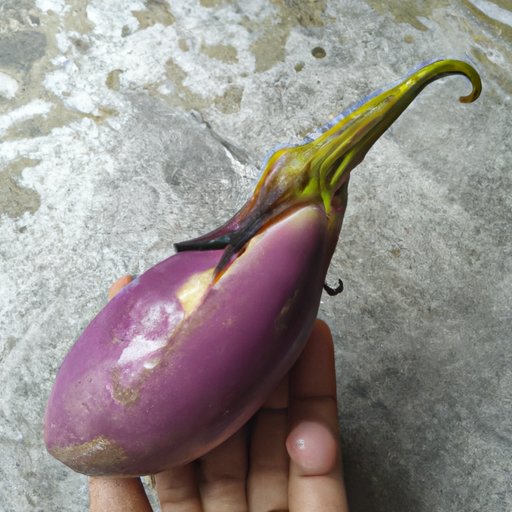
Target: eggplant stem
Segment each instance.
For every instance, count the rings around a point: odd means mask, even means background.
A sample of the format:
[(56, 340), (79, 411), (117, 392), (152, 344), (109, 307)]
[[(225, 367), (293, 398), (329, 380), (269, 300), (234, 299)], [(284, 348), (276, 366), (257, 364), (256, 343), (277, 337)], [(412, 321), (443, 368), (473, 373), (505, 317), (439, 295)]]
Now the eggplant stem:
[[(467, 62), (449, 59), (444, 59), (429, 62), (386, 88), (378, 90), (348, 109), (321, 128), (318, 136), (308, 136), (303, 144), (279, 146), (265, 161), (263, 173), (251, 198), (233, 217), (220, 227), (200, 237), (175, 244), (176, 251), (225, 249), (214, 273), (217, 278), (245, 245), (263, 228), (287, 210), (309, 204), (322, 204), (328, 217), (332, 216), (333, 203), (337, 204), (338, 212), (346, 203), (346, 193), (342, 202), (338, 192), (348, 181), (351, 171), (361, 163), (372, 146), (428, 84), (444, 76), (453, 75), (463, 75), (471, 81), (472, 89), (470, 93), (459, 98), (464, 104), (478, 99), (482, 87), (480, 78), (476, 70)], [(328, 294), (335, 295), (343, 289), (342, 280), (336, 288), (324, 286)]]

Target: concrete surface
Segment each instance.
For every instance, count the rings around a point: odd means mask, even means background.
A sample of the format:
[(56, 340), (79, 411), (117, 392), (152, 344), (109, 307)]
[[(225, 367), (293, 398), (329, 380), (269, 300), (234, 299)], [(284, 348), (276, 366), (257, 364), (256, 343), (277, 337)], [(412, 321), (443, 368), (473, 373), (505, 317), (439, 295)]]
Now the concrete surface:
[(153, 0), (3, 0), (0, 4), (0, 446), (0, 511), (77, 511), (87, 508), (86, 480), (47, 456), (41, 438), (43, 409), (56, 371), (71, 343), (105, 301), (106, 288), (118, 275), (140, 272), (172, 253), (172, 242), (204, 232), (228, 217), (251, 192), (263, 155), (277, 143), (295, 141), (367, 93), (399, 77), (420, 62), (439, 56), (471, 57), (482, 75), (484, 91), (477, 103), (462, 106), (456, 99), (470, 88), (461, 77), (451, 77), (431, 85), (374, 148), (352, 178), (347, 218), (328, 279), (344, 278), (346, 292), (335, 298), (324, 297), (321, 314), (332, 326), (336, 339), (341, 420), (348, 491), (352, 512), (465, 511), (511, 512), (512, 508), (511, 203), (512, 13), (505, 0), (368, 1), (226, 0), (175, 1)]

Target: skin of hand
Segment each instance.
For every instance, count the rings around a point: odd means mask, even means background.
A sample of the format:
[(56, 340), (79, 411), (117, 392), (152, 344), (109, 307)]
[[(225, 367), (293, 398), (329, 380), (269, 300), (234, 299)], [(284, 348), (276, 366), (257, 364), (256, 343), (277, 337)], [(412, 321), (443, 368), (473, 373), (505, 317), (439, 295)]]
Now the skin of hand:
[[(195, 462), (154, 475), (162, 512), (348, 512), (342, 469), (337, 414), (336, 384), (333, 341), (329, 328), (324, 322), (317, 320), (303, 353), (289, 373), (249, 423), (225, 442)], [(153, 512), (139, 478), (121, 478), (89, 477), (90, 512)], [(109, 299), (116, 295), (133, 278), (124, 275), (109, 288)]]

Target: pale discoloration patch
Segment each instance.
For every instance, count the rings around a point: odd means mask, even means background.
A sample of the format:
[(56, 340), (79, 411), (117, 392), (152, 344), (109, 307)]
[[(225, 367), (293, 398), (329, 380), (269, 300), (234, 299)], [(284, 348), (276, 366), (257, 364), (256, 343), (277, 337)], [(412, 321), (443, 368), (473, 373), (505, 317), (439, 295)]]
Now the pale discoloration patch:
[(176, 293), (177, 297), (181, 304), (185, 312), (186, 317), (190, 316), (198, 307), (205, 295), (212, 281), (214, 269), (210, 269), (203, 272), (192, 275), (182, 286)]
[(142, 316), (137, 309), (130, 315), (136, 327), (129, 334), (129, 342), (124, 349), (118, 361), (118, 365), (125, 365), (129, 363), (134, 363), (147, 358), (167, 344), (172, 334), (183, 318), (183, 312), (175, 302), (157, 302), (146, 309)]
[(113, 399), (124, 405), (130, 405), (138, 399), (140, 386), (147, 377), (162, 362), (162, 350), (171, 342), (173, 334), (185, 316), (180, 304), (176, 301), (165, 301), (155, 303), (147, 306), (143, 301), (132, 309), (129, 315), (131, 319), (131, 328), (118, 332), (114, 332), (111, 340), (114, 345), (122, 344), (123, 348), (111, 374), (112, 385), (110, 391)]
[(136, 403), (139, 399), (141, 387), (145, 381), (160, 364), (164, 358), (165, 347), (172, 346), (173, 335), (185, 316), (184, 310), (176, 300), (157, 302), (147, 305), (143, 299), (133, 307), (129, 314), (130, 318), (130, 328), (113, 333), (112, 343), (116, 345), (122, 344), (123, 348), (114, 367), (111, 372), (111, 384), (109, 388), (112, 399), (124, 406), (130, 406)]
[(99, 436), (87, 442), (75, 445), (64, 447), (54, 447), (48, 450), (53, 456), (76, 471), (84, 474), (93, 475), (100, 475), (118, 472), (119, 465), (128, 460), (128, 458), (125, 452), (116, 442), (111, 440), (104, 436)]

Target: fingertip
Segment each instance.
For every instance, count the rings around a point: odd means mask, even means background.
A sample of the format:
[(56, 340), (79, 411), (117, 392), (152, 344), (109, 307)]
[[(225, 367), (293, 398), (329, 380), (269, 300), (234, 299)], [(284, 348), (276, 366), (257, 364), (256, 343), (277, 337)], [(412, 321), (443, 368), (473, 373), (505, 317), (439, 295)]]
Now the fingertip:
[(289, 500), (288, 505), (290, 510), (333, 512), (348, 512), (348, 508), (341, 466), (341, 449), (334, 429), (329, 427), (329, 423), (322, 420), (303, 420), (297, 423), (288, 436), (286, 444), (290, 459)]
[(143, 486), (139, 478), (95, 477), (89, 477), (89, 490), (90, 512), (103, 512), (107, 510), (110, 512), (151, 512), (152, 509)]
[(314, 324), (312, 332), (310, 338), (310, 342), (313, 344), (322, 346), (326, 350), (334, 352), (334, 344), (331, 330), (327, 323), (323, 320), (317, 319)]
[(314, 421), (302, 421), (293, 428), (287, 437), (286, 444), (287, 450), (290, 458), (296, 466), (299, 476), (318, 476), (327, 475), (335, 470), (337, 466), (338, 454), (338, 444), (332, 432), (327, 426), (320, 422)]
[(314, 330), (316, 330), (317, 331), (319, 336), (332, 340), (332, 334), (329, 326), (324, 320), (320, 319), (316, 319), (315, 323), (314, 324)]
[(116, 295), (127, 285), (134, 279), (131, 275), (125, 275), (115, 281), (110, 287), (108, 291), (108, 299), (110, 300)]

